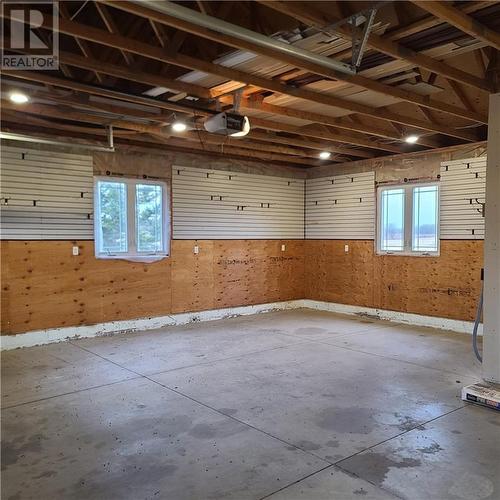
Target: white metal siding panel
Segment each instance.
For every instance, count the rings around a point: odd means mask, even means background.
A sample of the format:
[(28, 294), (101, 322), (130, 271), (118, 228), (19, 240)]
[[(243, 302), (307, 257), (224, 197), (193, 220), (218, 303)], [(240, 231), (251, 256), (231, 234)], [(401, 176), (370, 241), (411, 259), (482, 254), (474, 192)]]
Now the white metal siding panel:
[(373, 171), (365, 173), (351, 174), (312, 179), (306, 180), (306, 202), (305, 206), (306, 222), (306, 239), (374, 239), (375, 229), (375, 176)]
[(485, 202), (486, 157), (457, 160), (441, 163), (440, 226), (440, 233), (441, 239), (484, 239), (484, 220), (480, 204)]
[(173, 209), (173, 239), (299, 239), (304, 237), (304, 180), (217, 170), (174, 166), (172, 173)]
[(93, 239), (93, 167), (92, 156), (58, 153), (21, 148), (2, 146), (1, 159), (0, 219), (1, 223), (1, 239), (49, 240), (54, 239)]

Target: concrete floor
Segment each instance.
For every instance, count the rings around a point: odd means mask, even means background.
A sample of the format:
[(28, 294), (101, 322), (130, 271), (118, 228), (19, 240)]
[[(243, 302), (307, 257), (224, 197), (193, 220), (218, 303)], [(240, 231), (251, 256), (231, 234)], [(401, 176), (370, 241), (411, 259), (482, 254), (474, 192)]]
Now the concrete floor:
[(2, 499), (74, 499), (274, 499), (338, 500), (357, 499), (500, 499), (500, 414), (492, 410), (466, 405), (459, 399), (462, 385), (478, 381), (480, 370), (471, 353), (470, 336), (306, 310), (278, 312), (132, 334), (83, 340), (2, 353)]

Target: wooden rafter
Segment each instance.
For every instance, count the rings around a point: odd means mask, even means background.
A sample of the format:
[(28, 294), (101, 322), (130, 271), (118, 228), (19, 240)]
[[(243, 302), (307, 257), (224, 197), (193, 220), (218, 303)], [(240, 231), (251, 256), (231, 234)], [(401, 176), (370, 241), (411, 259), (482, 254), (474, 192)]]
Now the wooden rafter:
[[(198, 109), (179, 105), (175, 103), (150, 99), (145, 97), (132, 95), (61, 79), (38, 72), (32, 72), (4, 71), (5, 76), (9, 76), (72, 90), (83, 93), (150, 106), (156, 108), (201, 116), (211, 116), (213, 112), (209, 110)], [(348, 144), (352, 144), (395, 153), (401, 152), (396, 146), (367, 140), (362, 137), (352, 137), (348, 135), (338, 135), (333, 139), (323, 131), (319, 132), (314, 130), (310, 131), (305, 130), (299, 131), (292, 129), (286, 124), (269, 120), (264, 121), (251, 118), (253, 126), (279, 132), (290, 132), (299, 134), (303, 137), (309, 137), (322, 139), (326, 141), (336, 140)], [(330, 148), (335, 148), (335, 152), (346, 154), (350, 150), (352, 156), (367, 157), (374, 156), (370, 153), (362, 150), (343, 148), (330, 144)], [(127, 109), (123, 109), (123, 114), (127, 116)], [(153, 120), (159, 116), (150, 116)]]
[(81, 37), (93, 42), (132, 52), (153, 59), (191, 69), (213, 74), (229, 80), (239, 81), (243, 84), (250, 84), (276, 92), (334, 107), (345, 109), (353, 113), (358, 113), (383, 120), (392, 121), (424, 130), (442, 134), (468, 141), (474, 142), (478, 139), (475, 133), (468, 131), (454, 129), (450, 127), (436, 124), (430, 124), (424, 121), (400, 115), (394, 112), (383, 110), (334, 96), (308, 90), (295, 88), (287, 85), (238, 70), (211, 63), (177, 53), (173, 54), (165, 52), (161, 47), (157, 47), (124, 37), (108, 33), (102, 30), (61, 19), (59, 28), (62, 33)]
[[(400, 40), (406, 37), (443, 24), (442, 20), (432, 15), (427, 15), (422, 18), (412, 22), (407, 25), (390, 30), (390, 31), (384, 38), (388, 40), (395, 41)], [(471, 0), (467, 2), (464, 2), (456, 8), (465, 14), (471, 14), (475, 12), (497, 3), (497, 0), (483, 0), (475, 1)]]
[[(260, 100), (252, 99), (242, 99), (240, 105), (242, 109), (256, 110), (274, 114), (281, 116), (286, 116), (331, 126), (338, 128), (370, 135), (399, 142), (403, 142), (405, 138), (401, 135), (397, 135), (390, 132), (383, 128), (356, 123), (346, 119), (348, 117), (334, 117), (313, 112), (300, 110), (288, 107), (273, 105)], [(359, 140), (354, 139), (354, 144), (361, 146), (374, 148), (397, 153), (399, 148), (394, 145), (380, 142), (373, 140), (369, 141), (359, 137)], [(441, 146), (434, 140), (423, 138), (420, 143), (434, 148)], [(350, 137), (349, 141), (344, 138), (345, 142), (348, 142), (354, 138)]]
[(178, 92), (184, 92), (194, 96), (207, 99), (211, 97), (210, 90), (202, 86), (168, 78), (160, 75), (134, 70), (121, 66), (108, 63), (103, 63), (95, 59), (87, 58), (66, 52), (60, 52), (60, 61), (67, 65), (89, 70), (94, 71), (98, 70), (105, 74), (124, 79), (153, 86), (162, 86)]
[(500, 34), (477, 21), (470, 16), (455, 8), (452, 3), (436, 0), (432, 1), (410, 0), (416, 5), (444, 21), (454, 26), (460, 30), (500, 51)]
[[(74, 39), (78, 46), (84, 57), (89, 58), (93, 58), (92, 52), (87, 42), (77, 37), (74, 38)], [(59, 10), (60, 14), (63, 19), (71, 19), (67, 6), (67, 3), (63, 2), (59, 2)], [(98, 71), (94, 71), (94, 75), (99, 83), (103, 83), (104, 81), (103, 77)]]
[[(172, 131), (161, 126), (141, 123), (110, 117), (98, 116), (65, 109), (61, 110), (53, 106), (38, 104), (30, 104), (23, 108), (23, 113), (27, 113), (60, 119), (102, 125), (112, 125), (116, 127), (148, 134), (166, 139), (172, 139)], [(249, 155), (253, 154), (257, 155), (261, 153), (279, 156), (281, 160), (286, 160), (291, 163), (317, 165), (317, 155), (306, 151), (283, 146), (271, 146), (254, 141), (225, 138), (204, 133), (190, 132), (176, 140), (218, 145), (250, 150)], [(8, 101), (1, 101), (2, 108), (12, 111), (19, 111), (16, 105)], [(21, 114), (20, 118), (21, 124), (23, 114)]]
[[(147, 18), (151, 18), (158, 22), (172, 26), (176, 28), (208, 39), (213, 41), (217, 41), (242, 50), (248, 50), (254, 53), (269, 57), (273, 57), (274, 59), (328, 78), (345, 82), (404, 101), (419, 105), (474, 121), (486, 123), (488, 117), (466, 110), (396, 87), (390, 86), (360, 75), (349, 75), (314, 62), (306, 61), (302, 58), (267, 47), (263, 47), (251, 41), (242, 40), (233, 36), (222, 34), (214, 30), (207, 29), (194, 23), (178, 19), (133, 3), (120, 1), (121, 2), (112, 2), (114, 6), (134, 14)], [(436, 60), (436, 67), (441, 64)], [(295, 2), (287, 2), (286, 5), (291, 4)]]
[[(106, 27), (111, 34), (120, 34), (117, 26), (112, 16), (109, 12), (107, 8), (103, 3), (99, 2), (95, 2), (95, 5)], [(134, 58), (131, 54), (124, 50), (120, 50), (121, 53), (126, 64), (130, 66), (134, 63)]]
[[(388, 55), (397, 59), (402, 59), (448, 78), (487, 92), (493, 91), (492, 87), (488, 81), (467, 73), (445, 63), (422, 54), (420, 54), (407, 47), (385, 38), (374, 33), (371, 33), (367, 41), (367, 45), (373, 49)], [(340, 19), (332, 19), (331, 16), (326, 17), (322, 15), (309, 6), (302, 6), (300, 2), (290, 2), (271, 0), (257, 0), (258, 2), (282, 13), (290, 16), (312, 27), (316, 27), (320, 30)], [(352, 38), (352, 29), (346, 24), (335, 26), (335, 32), (349, 40)]]

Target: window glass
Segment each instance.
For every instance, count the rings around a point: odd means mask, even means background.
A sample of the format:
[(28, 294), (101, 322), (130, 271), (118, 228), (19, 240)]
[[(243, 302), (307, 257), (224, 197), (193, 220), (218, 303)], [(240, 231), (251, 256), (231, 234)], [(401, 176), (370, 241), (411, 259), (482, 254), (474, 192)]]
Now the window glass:
[(162, 215), (163, 209), (163, 191), (161, 185), (147, 184), (136, 184), (136, 228), (137, 252), (161, 252), (164, 246), (163, 241), (163, 219)]
[(438, 247), (438, 220), (438, 186), (413, 187), (413, 228), (412, 249), (415, 251), (437, 251)]
[(384, 251), (404, 251), (405, 231), (404, 225), (405, 215), (405, 190), (401, 188), (395, 189), (387, 189), (382, 191), (381, 196), (381, 208), (380, 249)]
[(127, 187), (126, 183), (102, 181), (98, 183), (98, 197), (100, 218), (99, 223), (101, 237), (100, 238), (100, 252), (107, 253), (122, 253), (128, 251), (127, 222)]

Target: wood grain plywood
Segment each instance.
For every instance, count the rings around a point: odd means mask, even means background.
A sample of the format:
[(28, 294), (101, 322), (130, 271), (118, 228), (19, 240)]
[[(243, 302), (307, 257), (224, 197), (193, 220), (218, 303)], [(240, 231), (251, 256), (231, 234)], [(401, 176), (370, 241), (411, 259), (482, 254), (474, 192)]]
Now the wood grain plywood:
[[(306, 241), (306, 291), (308, 298), (346, 304), (352, 304), (372, 307), (373, 301), (373, 242), (356, 240), (325, 240), (321, 241)], [(345, 253), (345, 245), (349, 245), (349, 251)]]
[[(170, 277), (170, 260), (166, 259), (149, 265), (125, 261), (95, 259), (93, 242), (85, 241), (76, 242), (60, 241), (8, 241), (2, 245), (2, 261), (8, 260), (8, 267), (2, 278), (3, 292), (7, 294), (7, 302), (2, 305), (2, 332), (10, 334), (48, 328), (83, 325), (116, 320), (165, 315), (171, 311)], [(71, 251), (74, 244), (80, 247), (80, 256), (72, 256)]]
[[(305, 247), (306, 263), (306, 297), (316, 300), (326, 301), (462, 320), (473, 320), (480, 291), (480, 272), (483, 260), (483, 241), (441, 241), (441, 252), (439, 257), (420, 257), (385, 255), (375, 255), (373, 241), (324, 240), (322, 241), (306, 241)], [(349, 254), (344, 252), (345, 244), (349, 245)]]
[[(304, 250), (302, 241), (284, 241), (287, 252), (281, 252), (281, 242), (245, 240), (229, 241), (172, 241), (172, 257), (150, 264), (144, 264), (121, 260), (103, 260), (94, 258), (93, 242), (47, 241), (4, 241), (1, 245), (2, 269), (2, 334), (12, 334), (41, 329), (94, 324), (102, 322), (167, 315), (171, 313), (191, 312), (304, 297), (303, 284)], [(72, 245), (79, 245), (80, 256), (72, 256)], [(199, 248), (199, 254), (195, 255), (193, 249), (196, 244)]]
[[(214, 302), (213, 241), (207, 240), (174, 240), (172, 244), (172, 312), (176, 313), (208, 310), (214, 308)], [(194, 246), (198, 246), (199, 254), (194, 253)]]

